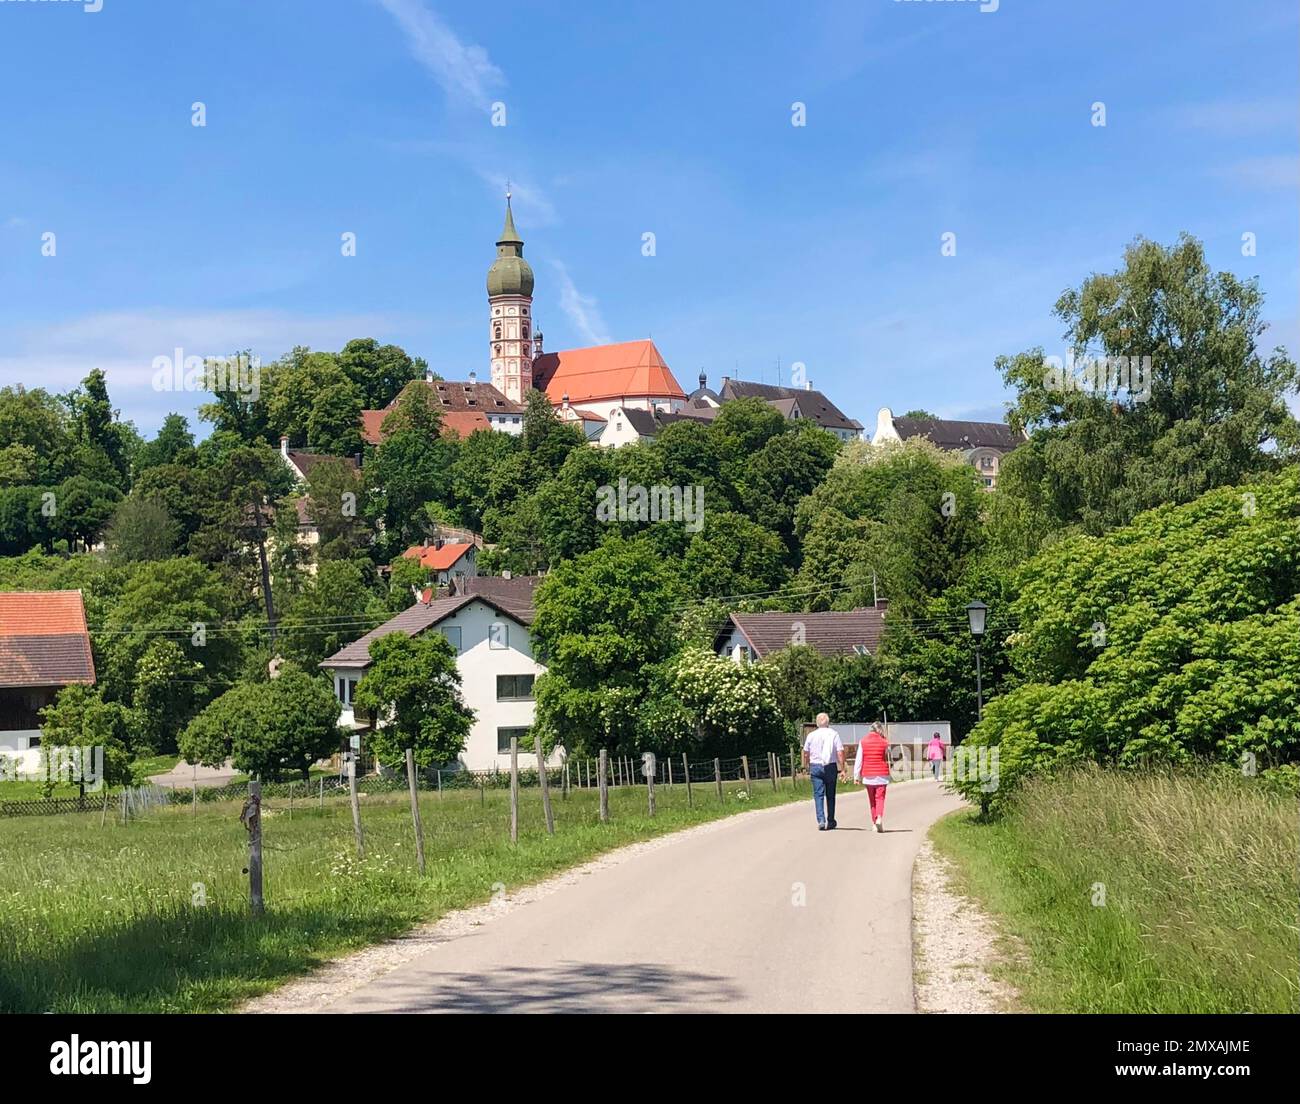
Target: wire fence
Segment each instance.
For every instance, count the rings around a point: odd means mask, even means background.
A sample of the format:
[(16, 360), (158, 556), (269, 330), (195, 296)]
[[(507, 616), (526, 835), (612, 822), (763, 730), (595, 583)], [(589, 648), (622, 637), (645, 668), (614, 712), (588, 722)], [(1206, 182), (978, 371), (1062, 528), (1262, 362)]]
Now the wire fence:
[[(250, 782), (243, 781), (217, 786), (174, 784), (151, 784), (114, 790), (91, 791), (77, 797), (51, 798), (0, 802), (0, 818), (98, 812), (122, 821), (168, 806), (207, 806), (246, 801), (250, 794)], [(651, 762), (656, 786), (684, 785), (689, 777), (691, 784), (788, 781), (797, 760), (786, 751), (715, 759), (695, 759), (657, 755), (617, 753), (607, 756), (607, 785), (610, 790), (648, 786)], [(350, 779), (345, 773), (261, 784), (262, 802), (290, 805), (350, 798)], [(459, 769), (417, 771), (415, 788), (422, 793), (510, 790), (510, 769), (473, 770)], [(574, 757), (545, 771), (550, 791), (597, 790), (599, 785), (599, 759)], [(358, 795), (375, 796), (409, 792), (407, 776), (382, 767), (379, 773), (356, 778)], [(539, 772), (532, 768), (517, 770), (517, 787), (526, 790), (542, 788)]]

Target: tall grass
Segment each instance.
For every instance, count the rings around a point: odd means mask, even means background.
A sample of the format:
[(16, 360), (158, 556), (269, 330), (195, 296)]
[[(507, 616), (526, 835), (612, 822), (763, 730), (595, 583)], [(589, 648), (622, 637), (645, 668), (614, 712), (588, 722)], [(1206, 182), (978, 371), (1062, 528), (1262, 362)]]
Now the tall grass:
[(932, 834), (939, 849), (957, 861), (965, 887), (1002, 920), (1005, 931), (1019, 939), (1029, 962), (1003, 968), (1029, 1009), (1053, 1012), (1163, 1013), (1295, 1013), (1298, 1006), (1297, 968), (1300, 933), (1297, 920), (1300, 832), (1296, 800), (1229, 772), (1204, 770), (1143, 773), (1087, 767), (1028, 781), (1004, 818), (987, 825), (968, 812), (937, 823)]
[(545, 835), (538, 790), (523, 791), (519, 844), (509, 843), (507, 793), (464, 791), (421, 795), (428, 874), (417, 876), (408, 797), (402, 792), (364, 798), (366, 859), (357, 861), (347, 798), (297, 801), (291, 817), (287, 799), (264, 804), (265, 918), (249, 919), (246, 867), (248, 844), (235, 802), (161, 809), (121, 825), (111, 812), (102, 828), (100, 813), (0, 820), (0, 1012), (219, 1011), (307, 970), (325, 958), (391, 936), (448, 910), (488, 900), (498, 882), (511, 891), (619, 845), (748, 809), (808, 797), (807, 785), (792, 794), (787, 781), (778, 793), (764, 782), (742, 799), (743, 784), (728, 783), (721, 803), (712, 786), (695, 786), (693, 809), (688, 809), (684, 785), (657, 787), (657, 816), (648, 818), (643, 787), (611, 790), (611, 823), (599, 823), (594, 792), (552, 793), (557, 835)]

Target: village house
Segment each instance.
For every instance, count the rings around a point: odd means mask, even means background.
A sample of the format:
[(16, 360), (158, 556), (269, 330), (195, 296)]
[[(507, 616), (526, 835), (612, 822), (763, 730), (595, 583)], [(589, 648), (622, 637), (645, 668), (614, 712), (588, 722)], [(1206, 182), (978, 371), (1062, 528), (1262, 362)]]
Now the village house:
[[(369, 729), (373, 719), (354, 713), (353, 695), (370, 662), (370, 642), (395, 631), (412, 636), (427, 632), (440, 632), (453, 647), (462, 681), (461, 698), (475, 716), (459, 763), (465, 770), (509, 769), (511, 737), (527, 741), (535, 716), (534, 680), (546, 669), (534, 659), (529, 628), (533, 617), (533, 592), (541, 577), (475, 576), (453, 578), (446, 593), (431, 589), (417, 603), (322, 662), (319, 666), (330, 676), (343, 709), (340, 725), (358, 733)], [(563, 762), (563, 752), (556, 752), (548, 762)], [(522, 760), (534, 766), (534, 753)]]
[(430, 574), (430, 579), (439, 587), (448, 586), (452, 580), (477, 575), (477, 555), (480, 545), (471, 540), (447, 540), (437, 538), (425, 540), (421, 545), (412, 546), (402, 553), (403, 558), (417, 560)]
[(806, 419), (843, 440), (855, 440), (862, 436), (863, 424), (845, 414), (821, 392), (813, 389), (809, 380), (800, 388), (785, 387), (723, 377), (721, 390), (717, 393), (708, 388), (706, 376), (701, 372), (698, 389), (692, 393), (681, 410), (682, 414), (712, 418), (724, 403), (744, 398), (759, 398), (766, 402), (788, 419)]
[(960, 452), (977, 471), (986, 490), (995, 489), (1002, 458), (1027, 440), (1027, 433), (1016, 431), (1004, 423), (952, 420), (924, 417), (894, 416), (889, 407), (882, 407), (878, 413), (874, 445), (890, 441), (898, 442), (918, 437), (927, 439), (942, 449)]
[(846, 655), (875, 655), (883, 634), (887, 604), (882, 598), (874, 606), (845, 611), (806, 613), (794, 612), (732, 613), (715, 636), (714, 651), (737, 662), (756, 662), (792, 645), (807, 645), (823, 656)]
[(72, 684), (94, 685), (96, 678), (81, 590), (0, 593), (0, 755), (20, 760), (20, 769), (31, 773), (39, 767), (41, 742), (40, 711), (53, 702), (60, 689)]

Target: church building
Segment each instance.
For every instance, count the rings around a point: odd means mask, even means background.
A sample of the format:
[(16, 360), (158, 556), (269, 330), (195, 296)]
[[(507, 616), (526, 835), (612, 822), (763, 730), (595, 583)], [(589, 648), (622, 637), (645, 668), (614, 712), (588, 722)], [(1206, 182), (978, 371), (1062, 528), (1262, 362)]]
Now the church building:
[(530, 387), (544, 391), (553, 406), (567, 410), (576, 407), (603, 420), (619, 407), (676, 412), (687, 398), (653, 341), (641, 340), (545, 353), (542, 347), (543, 334), (537, 330), (531, 308), (535, 274), (523, 256), (523, 242), (516, 229), (508, 195), (504, 229), (497, 243), (497, 255), (487, 274), (491, 382), (507, 399), (522, 403)]

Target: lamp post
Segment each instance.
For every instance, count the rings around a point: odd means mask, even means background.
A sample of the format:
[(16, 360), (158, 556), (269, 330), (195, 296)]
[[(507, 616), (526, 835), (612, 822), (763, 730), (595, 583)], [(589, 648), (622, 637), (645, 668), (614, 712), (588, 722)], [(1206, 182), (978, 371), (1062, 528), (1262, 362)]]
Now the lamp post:
[(982, 680), (980, 644), (986, 629), (987, 605), (977, 600), (968, 604), (967, 608), (969, 627), (974, 640), (976, 663), (977, 689), (977, 718), (982, 720)]

